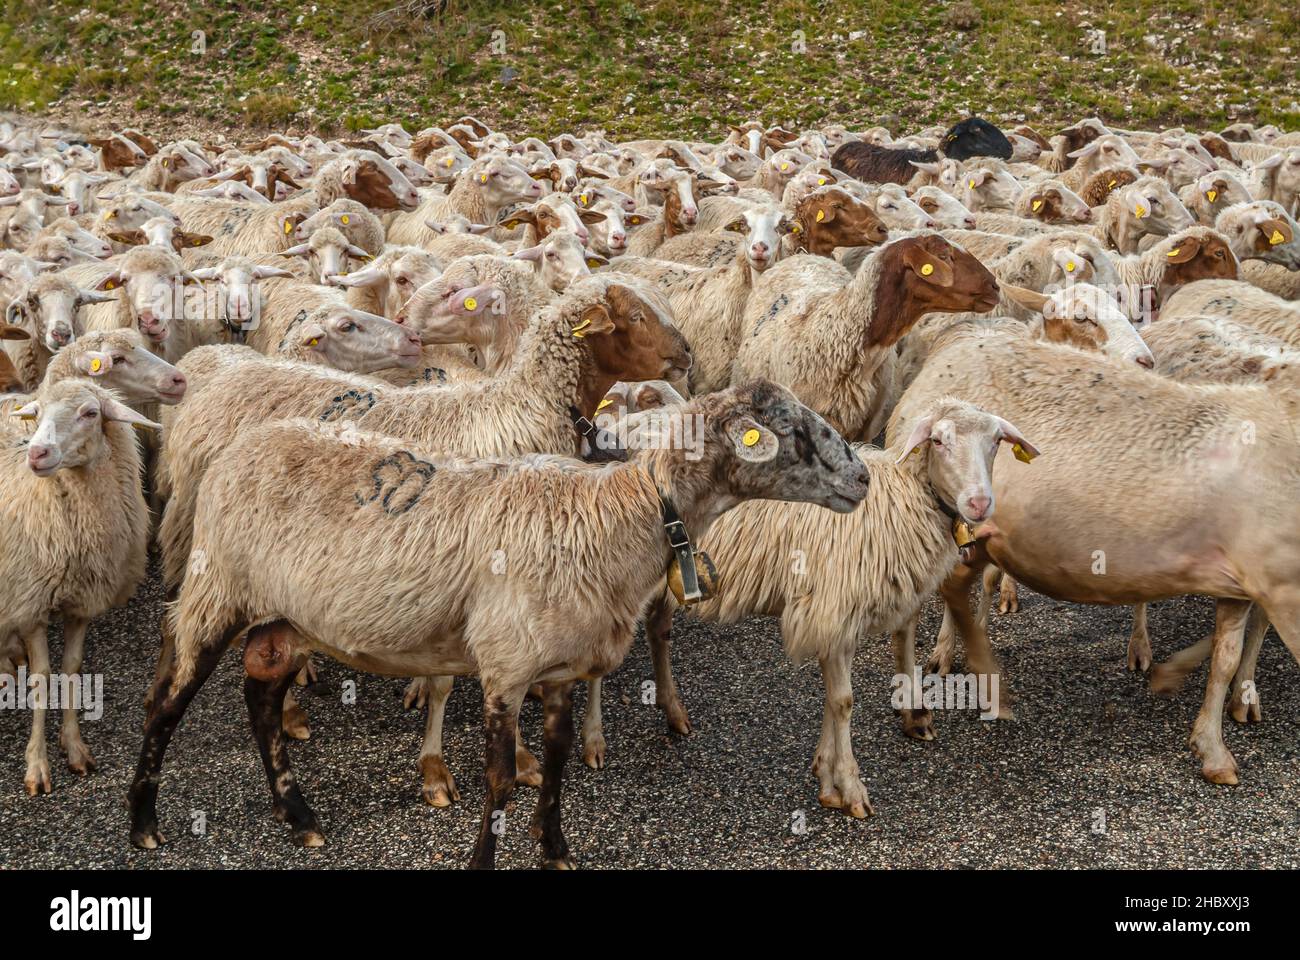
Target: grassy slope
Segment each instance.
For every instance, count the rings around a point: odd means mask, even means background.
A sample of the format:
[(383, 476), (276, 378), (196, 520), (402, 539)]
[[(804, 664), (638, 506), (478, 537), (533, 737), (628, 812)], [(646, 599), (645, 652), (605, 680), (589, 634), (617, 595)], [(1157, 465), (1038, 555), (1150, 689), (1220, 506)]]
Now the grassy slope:
[[(1300, 5), (1293, 0), (1129, 0), (1121, 4), (988, 0), (961, 3), (863, 0), (597, 0), (526, 3), (450, 0), (446, 15), (375, 29), (369, 19), (398, 0), (318, 0), (251, 11), (235, 0), (0, 0), (0, 106), (102, 128), (109, 120), (142, 123), (156, 130), (254, 130), (272, 127), (338, 132), (396, 118), (412, 129), (470, 112), (512, 131), (544, 132), (598, 126), (620, 136), (717, 133), (723, 123), (759, 115), (797, 127), (835, 119), (862, 126), (881, 118), (894, 127), (949, 120), (973, 110), (1001, 122), (1023, 119), (1047, 127), (1092, 113), (1122, 125), (1220, 125), (1236, 118), (1300, 128)], [(1109, 48), (1101, 57), (1090, 53), (1084, 32), (1104, 28)], [(206, 53), (192, 53), (192, 32), (205, 31)], [(505, 54), (490, 49), (495, 30), (504, 31)], [(795, 52), (801, 30), (807, 51)]]

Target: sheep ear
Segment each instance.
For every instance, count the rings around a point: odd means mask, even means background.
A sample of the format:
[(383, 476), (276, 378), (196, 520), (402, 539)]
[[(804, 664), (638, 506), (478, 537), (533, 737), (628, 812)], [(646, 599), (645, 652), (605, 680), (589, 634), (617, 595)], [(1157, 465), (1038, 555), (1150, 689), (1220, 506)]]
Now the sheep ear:
[(81, 305), (102, 303), (112, 301), (116, 299), (115, 295), (98, 292), (94, 290), (90, 290), (78, 289), (79, 296), (78, 300)]
[(441, 222), (431, 219), (427, 219), (425, 222), (425, 226), (432, 231), (440, 235), (443, 235), (447, 233), (447, 226)]
[(99, 291), (106, 291), (115, 289), (123, 284), (124, 280), (119, 271), (114, 271), (103, 278), (93, 289)]
[(349, 244), (347, 248), (348, 254), (354, 258), (368, 261), (373, 259), (373, 256), (367, 251), (353, 244)]
[(729, 420), (725, 428), (728, 436), (732, 441), (734, 451), (739, 458), (751, 463), (761, 463), (768, 462), (775, 458), (780, 448), (779, 440), (774, 433), (747, 416), (739, 416)]
[(1201, 245), (1199, 237), (1189, 236), (1183, 238), (1167, 251), (1166, 258), (1168, 263), (1184, 263), (1193, 259), (1197, 254)]
[(533, 208), (525, 207), (514, 211), (498, 222), (500, 227), (507, 230), (513, 230), (525, 223), (536, 225), (536, 212)]
[(991, 416), (999, 429), (999, 440), (1013, 444), (1013, 451), (1017, 459), (1028, 464), (1042, 452), (1026, 439), (1015, 426), (1008, 421), (996, 416)]
[(599, 222), (603, 222), (606, 218), (605, 214), (600, 212), (585, 210), (579, 210), (579, 219), (586, 224), (594, 224)]
[(191, 275), (200, 281), (210, 281), (218, 278), (220, 272), (217, 267), (207, 267), (205, 268), (199, 268), (192, 271)]
[(125, 404), (110, 396), (106, 396), (101, 401), (100, 407), (102, 417), (106, 420), (127, 423), (138, 426), (161, 430), (161, 425), (145, 417)]
[(21, 340), (30, 339), (30, 333), (21, 327), (13, 326), (7, 323), (0, 324), (0, 340)]
[(369, 266), (360, 270), (346, 274), (332, 275), (328, 281), (335, 286), (351, 287), (376, 286), (388, 280), (386, 273), (375, 266)]
[(904, 254), (904, 261), (911, 270), (925, 281), (939, 287), (949, 287), (953, 284), (954, 278), (952, 267), (948, 264), (934, 257), (919, 245), (913, 245), (908, 248)]
[(904, 444), (903, 451), (897, 459), (895, 463), (901, 463), (914, 453), (918, 448), (930, 439), (934, 416), (928, 415), (916, 423)]
[(306, 216), (300, 212), (283, 214), (280, 218), (281, 228), (281, 233), (286, 236), (292, 234), (297, 226), (305, 220)]
[(589, 268), (594, 269), (608, 265), (608, 259), (596, 253), (588, 251), (585, 255), (586, 263)]
[(1066, 156), (1072, 159), (1080, 159), (1090, 155), (1100, 149), (1100, 140), (1094, 139), (1093, 141), (1078, 150), (1068, 153)]
[(999, 288), (1019, 305), (1035, 311), (1041, 311), (1046, 303), (1050, 302), (1050, 297), (1030, 289), (1009, 284), (1003, 282)]
[(300, 329), (299, 334), (299, 342), (301, 346), (312, 348), (318, 345), (321, 340), (328, 334), (323, 325), (316, 321), (312, 321), (304, 324)]
[(17, 418), (27, 420), (36, 420), (38, 417), (38, 401), (32, 401), (21, 407), (13, 410), (10, 415)]
[(185, 231), (176, 231), (174, 242), (178, 242), (180, 247), (189, 248), (199, 247), (212, 243), (214, 238), (212, 236), (193, 233)]
[(489, 233), (492, 229), (491, 225), (477, 224), (470, 224), (468, 228), (469, 233), (476, 235), (483, 235)]
[(1279, 218), (1270, 218), (1260, 221), (1257, 225), (1258, 229), (1271, 246), (1289, 243), (1293, 240), (1294, 234), (1289, 224)]
[[(16, 321), (25, 319), (25, 310), (22, 299), (15, 299), (6, 307), (5, 314), (5, 324), (10, 327), (16, 327)], [(11, 336), (5, 339), (13, 339)]]
[(258, 280), (274, 278), (292, 278), (296, 275), (291, 271), (282, 268), (271, 266), (258, 266), (254, 268), (253, 277)]
[(147, 238), (143, 231), (137, 229), (129, 232), (112, 232), (108, 234), (108, 239), (118, 243), (134, 246), (143, 245), (147, 243)]
[(281, 251), (279, 255), (284, 256), (297, 256), (304, 257), (309, 255), (311, 251), (310, 242), (304, 242)]
[(82, 355), (76, 358), (75, 366), (83, 373), (93, 377), (102, 377), (112, 369), (112, 358), (110, 354), (97, 351), (87, 351)]
[(609, 307), (604, 303), (597, 303), (587, 308), (583, 313), (580, 320), (572, 329), (573, 336), (580, 339), (593, 334), (598, 335), (607, 334), (615, 330), (615, 324)]

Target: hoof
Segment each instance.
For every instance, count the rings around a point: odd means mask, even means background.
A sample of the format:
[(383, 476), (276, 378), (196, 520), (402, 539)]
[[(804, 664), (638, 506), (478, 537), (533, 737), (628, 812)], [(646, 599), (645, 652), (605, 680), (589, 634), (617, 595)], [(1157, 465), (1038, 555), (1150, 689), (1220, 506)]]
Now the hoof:
[(33, 767), (29, 767), (24, 779), (24, 787), (29, 797), (34, 797), (40, 794), (50, 794), (52, 790), (52, 783), (48, 765), (43, 764)]
[(576, 864), (571, 855), (560, 858), (547, 859), (543, 861), (542, 868), (549, 870), (576, 870)]
[(1262, 719), (1261, 707), (1257, 698), (1248, 704), (1235, 698), (1229, 703), (1229, 712), (1235, 722), (1242, 724), (1260, 723)]
[(596, 770), (602, 769), (605, 764), (605, 756), (606, 744), (603, 736), (597, 736), (589, 742), (584, 743), (583, 762), (590, 768)]
[(83, 745), (80, 749), (68, 750), (67, 765), (70, 771), (75, 774), (83, 776), (95, 771), (97, 767), (96, 762), (88, 749)]
[(679, 703), (670, 705), (660, 705), (665, 713), (668, 727), (671, 732), (681, 736), (690, 736), (692, 729), (686, 709)]
[(1005, 615), (1018, 613), (1020, 609), (1018, 598), (1014, 597), (1008, 597), (1004, 594), (1000, 599), (998, 607), (998, 611), (1000, 615)]
[(933, 715), (931, 711), (922, 709), (920, 710), (902, 710), (901, 715), (903, 732), (908, 737), (926, 742), (936, 740), (936, 735), (933, 724)]
[(1202, 768), (1202, 775), (1209, 782), (1221, 785), (1237, 785), (1239, 781), (1235, 761), (1229, 766), (1225, 767), (1221, 766), (1213, 768), (1206, 766)]
[(156, 827), (134, 830), (130, 833), (130, 843), (138, 849), (149, 850), (157, 849), (166, 843), (166, 839)]
[(461, 799), (450, 772), (441, 756), (429, 756), (421, 759), (420, 763), (423, 780), (422, 796), (426, 803), (436, 808), (445, 808)]
[(296, 844), (305, 848), (316, 848), (325, 846), (325, 838), (323, 834), (317, 830), (307, 829), (308, 830), (294, 831), (293, 839)]
[(866, 795), (865, 788), (860, 786), (860, 796), (850, 802), (846, 800), (842, 791), (837, 786), (819, 794), (819, 802), (823, 807), (840, 810), (848, 815), (857, 819), (863, 819), (874, 814), (874, 809)]
[(404, 693), (403, 700), (403, 709), (423, 708), (427, 705), (428, 695), (428, 683), (426, 678), (420, 677), (410, 681)]
[(926, 672), (945, 676), (952, 671), (953, 658), (951, 653), (946, 651), (942, 652), (935, 650), (926, 662)]
[(1146, 672), (1151, 668), (1152, 660), (1149, 646), (1144, 650), (1140, 649), (1136, 650), (1130, 645), (1127, 661), (1128, 670), (1133, 671)]
[(282, 728), (285, 735), (292, 739), (302, 741), (309, 740), (311, 733), (305, 711), (299, 706), (295, 705), (292, 709), (285, 709), (282, 718)]

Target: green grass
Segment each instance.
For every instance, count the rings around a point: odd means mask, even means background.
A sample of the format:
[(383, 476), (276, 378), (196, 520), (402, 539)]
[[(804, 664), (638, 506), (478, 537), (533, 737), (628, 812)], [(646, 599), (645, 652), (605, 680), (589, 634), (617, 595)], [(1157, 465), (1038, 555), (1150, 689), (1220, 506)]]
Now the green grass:
[[(710, 136), (750, 116), (798, 127), (837, 121), (860, 127), (879, 121), (895, 129), (952, 120), (973, 111), (1002, 123), (1022, 120), (1048, 129), (1091, 113), (1122, 126), (1220, 126), (1238, 118), (1300, 128), (1300, 4), (1289, 0), (1136, 0), (1117, 5), (1044, 2), (871, 0), (597, 0), (518, 3), (448, 0), (444, 14), (376, 26), (370, 20), (397, 0), (319, 0), (250, 12), (238, 0), (0, 0), (0, 107), (101, 127), (109, 120), (138, 123), (160, 132), (289, 129), (337, 134), (393, 119), (412, 129), (471, 113), (516, 134), (600, 127), (619, 137), (658, 135)], [(1104, 29), (1108, 50), (1099, 56), (1089, 49), (1087, 31)], [(205, 52), (194, 52), (194, 31), (204, 31)]]

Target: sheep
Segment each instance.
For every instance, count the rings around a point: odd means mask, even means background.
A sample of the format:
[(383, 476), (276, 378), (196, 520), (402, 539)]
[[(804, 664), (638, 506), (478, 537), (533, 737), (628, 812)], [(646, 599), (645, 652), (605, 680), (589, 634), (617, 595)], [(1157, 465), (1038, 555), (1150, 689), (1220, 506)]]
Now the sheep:
[(1288, 345), (1294, 349), (1300, 349), (1300, 305), (1279, 298), (1246, 282), (1229, 279), (1206, 279), (1180, 287), (1164, 300), (1160, 308), (1159, 324), (1178, 318), (1205, 316), (1231, 320)]
[(322, 284), (331, 282), (333, 278), (346, 274), (349, 259), (365, 262), (372, 261), (372, 256), (366, 250), (354, 244), (340, 231), (332, 227), (322, 227), (313, 231), (308, 240), (279, 252), (281, 256), (288, 257), (295, 256), (304, 258), (309, 265), (309, 277), (315, 283)]
[(1068, 155), (1076, 161), (1073, 165), (1059, 173), (1058, 179), (1070, 189), (1079, 193), (1097, 171), (1118, 166), (1137, 169), (1141, 161), (1131, 146), (1121, 137), (1114, 134), (1102, 134)]
[(468, 344), (479, 368), (494, 377), (503, 373), (514, 358), (519, 339), (533, 317), (556, 300), (552, 289), (542, 285), (535, 271), (522, 261), (480, 254), (451, 263), (440, 276), (427, 282), (414, 292), (397, 315), (398, 322), (417, 333), (425, 344)]
[(1131, 320), (1146, 322), (1158, 316), (1162, 303), (1180, 286), (1201, 279), (1223, 279), (1234, 280), (1238, 278), (1238, 263), (1225, 238), (1209, 228), (1196, 226), (1162, 239), (1141, 254), (1116, 258), (1115, 265), (1120, 277), (1116, 293), (1121, 306)]
[[(1251, 602), (1259, 603), (1293, 653), (1300, 653), (1300, 599), (1295, 596), (1300, 560), (1287, 533), (1298, 523), (1293, 403), (1260, 387), (1186, 385), (1064, 347), (957, 331), (933, 356), (897, 406), (887, 435), (895, 439), (934, 397), (954, 394), (998, 409), (1050, 451), (1029, 471), (994, 472), (997, 521), (975, 530), (975, 554), (940, 589), (966, 641), (968, 665), (978, 673), (1000, 674), (982, 625), (970, 615), (968, 590), (989, 560), (1041, 593), (1060, 601), (1134, 603), (1188, 594), (1216, 597), (1216, 641), (1205, 701), (1192, 731), (1191, 745), (1202, 760), (1202, 775), (1213, 783), (1237, 783), (1236, 765), (1221, 736), (1223, 696), (1240, 657), (1242, 633)], [(952, 631), (942, 634), (932, 662), (945, 671), (952, 655)], [(1199, 517), (1194, 537), (1188, 538), (1186, 517)], [(1159, 496), (1150, 496), (1151, 476), (1161, 477)], [(1106, 576), (1095, 575), (1099, 549), (1106, 565)], [(1242, 443), (1243, 424), (1253, 425), (1249, 442)]]
[(961, 175), (958, 187), (958, 197), (968, 209), (977, 214), (984, 212), (1011, 211), (1015, 209), (1018, 200), (1025, 188), (1009, 171), (998, 165), (968, 167)]
[(276, 204), (262, 205), (209, 200), (177, 199), (169, 204), (170, 212), (177, 216), (186, 229), (214, 237), (213, 243), (203, 252), (220, 256), (279, 252), (295, 245), (293, 235), (297, 226), (318, 210), (316, 199), (304, 194)]
[[(95, 212), (96, 208), (95, 190), (112, 180), (110, 176), (73, 169), (65, 172), (50, 188), (72, 201), (69, 205), (70, 211), (89, 213)], [(71, 216), (76, 212), (70, 212)]]
[(530, 261), (535, 265), (539, 281), (545, 286), (557, 293), (562, 292), (579, 277), (590, 275), (591, 269), (606, 265), (608, 261), (598, 254), (586, 250), (581, 238), (566, 229), (552, 231), (536, 245), (518, 250), (511, 259)]
[(89, 379), (131, 405), (154, 403), (174, 406), (184, 398), (188, 385), (185, 375), (175, 366), (150, 352), (140, 334), (132, 329), (86, 332), (55, 355), (48, 366), (38, 391), (61, 381), (76, 378)]
[[(257, 263), (246, 257), (230, 256), (215, 260), (212, 264), (194, 268), (190, 274), (201, 283), (197, 289), (193, 287), (186, 288), (185, 315), (192, 320), (206, 320), (217, 319), (235, 342), (243, 343), (244, 333), (260, 314), (261, 305), (258, 282), (266, 279), (295, 277), (290, 271), (280, 267)], [(190, 294), (198, 298), (198, 302), (190, 303)]]
[(1242, 263), (1247, 279), (1257, 282), (1246, 268), (1259, 266), (1245, 263), (1249, 260), (1259, 260), (1269, 264), (1278, 264), (1290, 271), (1300, 271), (1300, 226), (1280, 205), (1270, 201), (1252, 201), (1247, 203), (1237, 204), (1220, 212), (1214, 224), (1215, 230), (1228, 239), (1234, 254)]
[(87, 142), (97, 150), (98, 169), (115, 173), (143, 165), (152, 154), (147, 153), (134, 141), (120, 133), (112, 133), (102, 138), (89, 137)]
[(1013, 210), (1019, 216), (1047, 223), (1081, 224), (1089, 222), (1092, 218), (1091, 208), (1082, 198), (1056, 179), (1039, 181), (1025, 188), (1017, 198)]
[(937, 229), (976, 229), (977, 223), (975, 216), (963, 203), (954, 196), (935, 185), (927, 185), (916, 188), (911, 198), (931, 220)]
[(934, 163), (940, 160), (940, 150), (943, 158), (961, 161), (974, 156), (990, 156), (1008, 159), (1012, 153), (1011, 145), (998, 128), (979, 118), (971, 117), (952, 127), (943, 137), (938, 151), (932, 149), (924, 150), (892, 149), (864, 141), (845, 142), (835, 150), (831, 157), (832, 167), (865, 182), (906, 184), (916, 175), (915, 163)]
[(174, 143), (162, 148), (147, 160), (141, 168), (129, 176), (127, 183), (139, 189), (173, 193), (181, 183), (191, 180), (213, 176), (216, 171), (207, 159), (178, 143)]
[[(145, 574), (149, 522), (140, 484), (140, 453), (132, 425), (157, 427), (103, 389), (82, 379), (53, 383), (14, 414), (37, 422), (33, 433), (11, 421), (5, 425), (4, 456), (0, 460), (0, 480), (6, 489), (0, 571), (5, 586), (0, 621), (0, 639), (16, 633), (21, 636), (38, 699), (26, 753), (25, 789), (30, 796), (51, 792), (52, 784), (44, 735), (51, 676), (46, 631), (54, 615), (64, 618), (63, 676), (80, 676), (87, 628), (91, 620), (128, 600)], [(81, 736), (76, 704), (64, 704), (60, 739), (71, 772), (86, 775), (96, 765)]]
[[(403, 439), (343, 435), (334, 427), (297, 423), (259, 427), (223, 454), (206, 480), (196, 538), (209, 557), (208, 576), (186, 579), (174, 616), (178, 657), (167, 696), (151, 716), (131, 793), (132, 843), (148, 849), (159, 845), (155, 799), (163, 751), (186, 706), (234, 637), (250, 625), (248, 700), (279, 809), (285, 810), (297, 843), (314, 847), (324, 841), (319, 826), (293, 781), (277, 723), (282, 693), (307, 643), (356, 664), (359, 658), (386, 672), (427, 671), (478, 674), (485, 693), (488, 793), (473, 866), (491, 867), (496, 845), (492, 825), (516, 784), (513, 738), (520, 704), (531, 683), (542, 680), (547, 717), (546, 768), (535, 824), (549, 865), (572, 866), (559, 823), (560, 780), (572, 739), (570, 687), (576, 676), (598, 676), (617, 666), (630, 646), (636, 621), (661, 582), (672, 553), (662, 531), (668, 516), (701, 536), (728, 505), (752, 498), (790, 499), (848, 513), (867, 494), (865, 469), (833, 430), (784, 391), (762, 382), (694, 401), (683, 410), (703, 431), (698, 460), (677, 449), (650, 451), (636, 462), (600, 467), (542, 457), (464, 463)], [(394, 604), (375, 590), (343, 616), (293, 602), (300, 589), (284, 581), (284, 591), (255, 598), (245, 592), (258, 588), (238, 572), (285, 567), (271, 556), (242, 556), (224, 500), (243, 482), (276, 498), (273, 521), (322, 537), (341, 514), (331, 510), (299, 523), (289, 502), (249, 472), (284, 469), (279, 458), (310, 466), (302, 480), (312, 492), (297, 503), (346, 494), (350, 512), (365, 511), (350, 535), (419, 544), (409, 577), (423, 585), (432, 570), (450, 569), (444, 553), (466, 572), (459, 582), (411, 592), (417, 602)], [(553, 510), (568, 512), (570, 531), (591, 530), (572, 553), (553, 549)], [(386, 567), (386, 580), (406, 575), (385, 550), (358, 551)], [(460, 543), (503, 544), (467, 567)], [(267, 674), (256, 663), (281, 650), (289, 655), (288, 670)], [(418, 654), (430, 630), (454, 645), (438, 655)], [(479, 614), (448, 614), (451, 609), (472, 611), (495, 596), (490, 631)], [(352, 567), (332, 582), (362, 582), (365, 572)], [(342, 478), (352, 476), (365, 481), (357, 499)], [(554, 507), (542, 513), (525, 506), (541, 497)], [(234, 600), (241, 612), (216, 606), (218, 595)], [(502, 555), (506, 572), (494, 577), (488, 569)], [(501, 516), (517, 517), (502, 541)], [(505, 582), (511, 602), (498, 602)]]
[[(294, 180), (291, 171), (275, 156), (257, 155), (241, 157), (232, 163), (223, 171), (210, 179), (220, 182), (240, 182), (268, 201), (274, 201), (277, 196), (277, 187), (282, 184), (290, 190), (301, 190), (301, 185)], [(189, 192), (183, 186), (175, 192), (182, 193)]]
[(1232, 175), (1223, 171), (1212, 171), (1180, 190), (1180, 198), (1197, 222), (1209, 226), (1214, 226), (1219, 214), (1231, 206), (1250, 202), (1251, 198), (1245, 187)]
[[(127, 232), (138, 229), (148, 220), (155, 217), (171, 217), (179, 229), (182, 225), (181, 217), (153, 198), (137, 194), (125, 194), (116, 196), (102, 204), (97, 217), (84, 215), (78, 220), (83, 227), (89, 227), (91, 233), (102, 241), (108, 241), (108, 235), (113, 232)], [(110, 246), (114, 252), (125, 252), (127, 245), (115, 243)], [(169, 203), (176, 202), (169, 199)]]
[[(1191, 315), (1180, 315), (1176, 319), (1164, 318), (1144, 329), (1143, 337), (1157, 358), (1156, 372), (1172, 379), (1194, 383), (1248, 384), (1253, 383), (1283, 383), (1293, 386), (1300, 384), (1300, 351), (1285, 341), (1261, 332), (1252, 326), (1222, 317)], [(1146, 662), (1151, 659), (1147, 641)]]
[(390, 318), (395, 316), (414, 292), (441, 273), (441, 262), (432, 254), (414, 247), (391, 246), (362, 268), (346, 274), (335, 274), (328, 278), (328, 283), (346, 288), (346, 300), (356, 308)]
[(1148, 176), (1112, 193), (1097, 219), (1095, 233), (1104, 244), (1122, 254), (1134, 254), (1139, 252), (1141, 241), (1146, 237), (1163, 237), (1195, 224), (1195, 220), (1179, 198), (1162, 179)]
[(737, 246), (729, 260), (712, 267), (694, 267), (663, 261), (626, 256), (619, 259), (618, 270), (650, 280), (670, 301), (673, 315), (692, 347), (693, 360), (689, 377), (691, 392), (696, 393), (717, 391), (728, 385), (742, 329), (745, 308), (759, 275), (769, 269), (780, 248), (781, 237), (794, 227), (790, 216), (779, 208), (770, 205), (744, 212), (735, 225), (745, 231), (745, 241)]
[(1263, 290), (1287, 300), (1300, 300), (1300, 271), (1289, 270), (1279, 265), (1250, 260), (1241, 265), (1241, 277)]
[(428, 220), (440, 221), (451, 215), (462, 215), (475, 224), (495, 224), (499, 213), (511, 204), (539, 199), (543, 195), (541, 186), (515, 161), (500, 157), (491, 157), (478, 160), (459, 176), (447, 195), (430, 197), (411, 213), (400, 213), (387, 224), (387, 239), (389, 243), (427, 247), (439, 234), (427, 225)]
[(43, 260), (38, 257), (12, 251), (0, 251), (0, 303), (8, 304), (24, 285), (43, 272), (61, 268), (64, 264)]
[(529, 205), (515, 207), (502, 215), (498, 223), (502, 232), (514, 232), (520, 225), (524, 228), (519, 239), (519, 249), (535, 246), (554, 230), (569, 230), (585, 245), (589, 239), (588, 225), (600, 222), (605, 216), (589, 208), (580, 208), (568, 194), (552, 193)]
[(409, 179), (386, 158), (371, 150), (355, 149), (346, 151), (320, 168), (311, 182), (316, 203), (323, 208), (342, 198), (350, 198), (371, 209), (402, 211), (406, 213), (419, 209), (421, 205), (420, 195)]
[(781, 261), (758, 278), (745, 309), (740, 346), (732, 369), (732, 384), (761, 375), (782, 383), (851, 439), (872, 439), (883, 423), (883, 413), (892, 397), (896, 344), (923, 313), (966, 310), (988, 311), (998, 304), (997, 284), (990, 272), (972, 256), (936, 234), (921, 233), (888, 242), (864, 261), (856, 276), (828, 259), (801, 255)]
[(1077, 188), (1080, 196), (1090, 208), (1102, 207), (1106, 204), (1112, 192), (1133, 183), (1142, 176), (1134, 167), (1118, 166), (1101, 169), (1089, 176), (1083, 185)]
[(197, 234), (178, 229), (173, 219), (168, 217), (154, 217), (146, 221), (138, 230), (127, 232), (111, 232), (108, 238), (114, 242), (130, 246), (149, 245), (170, 249), (179, 254), (188, 249), (192, 249), (210, 244), (213, 238), (209, 236)]
[[(958, 520), (972, 528), (993, 514), (992, 468), (1000, 443), (1014, 444), (1030, 458), (1039, 451), (1009, 423), (962, 401), (946, 398), (935, 401), (902, 444), (888, 450), (859, 445), (852, 450), (871, 478), (865, 502), (851, 514), (838, 515), (799, 504), (747, 503), (716, 522), (700, 543), (719, 571), (714, 597), (689, 608), (691, 614), (709, 622), (734, 623), (750, 616), (780, 616), (784, 650), (797, 664), (816, 657), (826, 689), (822, 735), (813, 761), (821, 804), (860, 818), (873, 812), (852, 753), (850, 730), (853, 697), (849, 666), (862, 639), (884, 632), (894, 633), (896, 673), (913, 678), (915, 620), (924, 604), (960, 560), (954, 525)], [(645, 625), (655, 667), (656, 701), (676, 731), (689, 732), (689, 721), (670, 670), (669, 647), (673, 605), (670, 595), (652, 606)], [(919, 705), (901, 710), (904, 732), (921, 740), (933, 739), (931, 712)]]
[(80, 286), (75, 278), (67, 271), (57, 274), (41, 274), (26, 282), (17, 292), (6, 308), (4, 320), (7, 325), (22, 328), (30, 336), (26, 339), (6, 342), (5, 350), (26, 390), (32, 390), (40, 383), (54, 354), (81, 334), (87, 327), (87, 312), (83, 312), (83, 307), (105, 302), (114, 298), (94, 289)]
[(659, 181), (664, 195), (662, 211), (659, 219), (642, 227), (631, 235), (626, 252), (633, 256), (650, 256), (661, 244), (675, 236), (693, 229), (697, 221), (699, 212), (698, 203), (715, 183), (678, 168), (670, 168)]
[(1277, 151), (1267, 158), (1247, 165), (1247, 186), (1255, 200), (1271, 200), (1278, 203), (1292, 216), (1300, 216), (1300, 145), (1283, 151)]
[(1173, 190), (1178, 191), (1194, 183), (1203, 176), (1215, 172), (1215, 168), (1208, 157), (1202, 158), (1186, 148), (1167, 149), (1162, 156), (1148, 156), (1141, 161), (1142, 165), (1159, 172)]
[(256, 205), (269, 205), (272, 201), (268, 199), (241, 181), (222, 181), (210, 187), (195, 188), (187, 192), (186, 196), (222, 199), (242, 203), (250, 203)]
[(20, 250), (25, 248), (36, 240), (43, 226), (41, 217), (33, 213), (25, 206), (19, 203), (20, 197), (0, 198), (0, 249), (9, 249)]
[[(112, 245), (85, 229), (73, 219), (64, 217), (56, 220), (42, 228), (35, 241), (26, 248), (35, 259), (48, 259), (41, 256), (43, 243), (51, 241), (64, 241), (80, 255), (71, 262), (83, 262), (89, 259), (103, 259), (112, 255), (114, 250)], [(49, 262), (56, 262), (53, 258), (49, 258)]]

